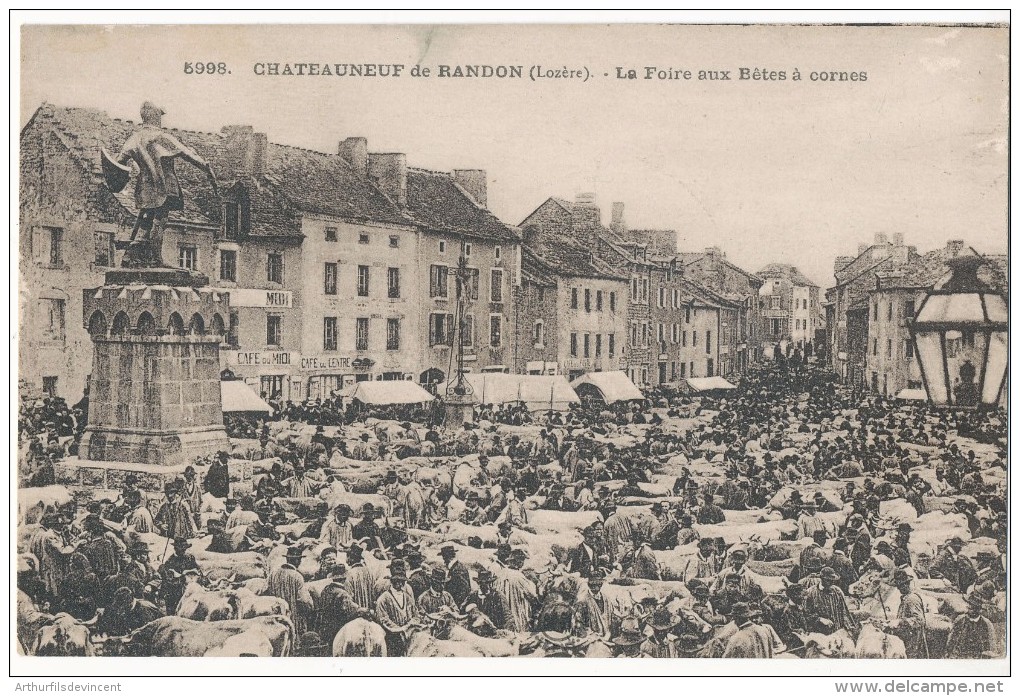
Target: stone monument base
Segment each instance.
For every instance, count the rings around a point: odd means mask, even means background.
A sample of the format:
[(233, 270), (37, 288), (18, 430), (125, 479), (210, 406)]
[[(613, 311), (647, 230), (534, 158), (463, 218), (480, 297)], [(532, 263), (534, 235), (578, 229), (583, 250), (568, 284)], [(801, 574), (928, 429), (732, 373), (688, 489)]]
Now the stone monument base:
[(149, 465), (165, 464), (175, 467), (190, 464), (196, 458), (208, 455), (222, 449), (228, 449), (228, 441), (222, 426), (214, 425), (177, 431), (163, 431), (128, 428), (100, 428), (86, 427), (79, 449), (81, 459), (93, 461), (121, 461)]
[(444, 427), (451, 429), (456, 429), (462, 427), (465, 423), (474, 423), (474, 409), (475, 403), (472, 395), (462, 395), (450, 394), (446, 396), (444, 403)]
[(119, 491), (123, 488), (125, 477), (130, 473), (135, 474), (138, 480), (137, 487), (151, 496), (162, 494), (164, 484), (177, 478), (182, 478), (186, 465), (169, 466), (165, 465), (151, 465), (118, 461), (90, 461), (72, 457), (55, 463), (54, 468), (56, 483), (72, 489), (88, 489), (96, 491)]

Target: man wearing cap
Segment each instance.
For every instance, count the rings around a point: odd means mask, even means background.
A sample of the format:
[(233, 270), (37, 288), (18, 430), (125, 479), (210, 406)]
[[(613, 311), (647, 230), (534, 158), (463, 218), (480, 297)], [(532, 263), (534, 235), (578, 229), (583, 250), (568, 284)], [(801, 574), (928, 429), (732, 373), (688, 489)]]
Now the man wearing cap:
[(964, 543), (960, 537), (952, 537), (935, 557), (929, 569), (929, 575), (933, 578), (944, 578), (964, 595), (974, 582), (976, 578), (976, 572), (970, 559), (961, 553)]
[(330, 645), (340, 628), (353, 619), (366, 614), (355, 601), (346, 584), (348, 577), (348, 572), (346, 564), (336, 564), (330, 570), (330, 582), (322, 591), (316, 609), (316, 617), (317, 631), (324, 642)]
[(198, 565), (196, 560), (189, 550), (191, 544), (189, 540), (182, 537), (173, 539), (173, 555), (163, 561), (159, 569), (160, 578), (159, 597), (164, 603), (168, 614), (172, 614), (176, 611), (186, 585), (185, 573), (189, 571), (198, 571)]
[(181, 485), (175, 482), (166, 483), (165, 490), (166, 500), (159, 510), (154, 520), (155, 526), (164, 537), (175, 538), (181, 537), (188, 539), (197, 536), (194, 514), (186, 502), (182, 499)]
[(447, 573), (446, 589), (452, 596), (455, 602), (455, 606), (461, 606), (471, 591), (471, 583), (470, 572), (465, 564), (456, 559), (457, 548), (451, 544), (445, 544), (440, 550), (442, 561)]
[(375, 615), (386, 633), (387, 656), (400, 657), (405, 656), (410, 639), (410, 633), (420, 616), (420, 612), (413, 594), (406, 585), (406, 571), (402, 561), (394, 561), (390, 568), (390, 587), (381, 593), (375, 605)]
[(291, 618), (297, 634), (303, 633), (307, 628), (307, 613), (311, 610), (313, 603), (310, 595), (305, 585), (303, 576), (298, 570), (304, 553), (300, 547), (293, 546), (286, 549), (286, 562), (278, 568), (271, 572), (267, 580), (265, 594), (276, 596), (287, 602), (290, 608)]
[(727, 641), (722, 656), (724, 658), (769, 659), (787, 649), (774, 629), (769, 625), (758, 624), (752, 621), (752, 608), (746, 603), (739, 602), (734, 604), (731, 610), (737, 630)]
[(931, 655), (928, 647), (925, 611), (922, 599), (914, 590), (912, 573), (902, 569), (896, 571), (894, 575), (894, 584), (901, 594), (900, 602), (896, 618), (889, 622), (886, 627), (888, 631), (901, 638), (904, 644), (907, 659), (930, 659)]
[(808, 589), (805, 593), (804, 610), (809, 630), (829, 634), (844, 628), (852, 635), (856, 635), (860, 627), (859, 623), (850, 611), (843, 593), (837, 584), (841, 577), (831, 567), (825, 566), (819, 574), (820, 586)]
[(151, 580), (155, 573), (149, 561), (149, 557), (150, 553), (148, 545), (142, 541), (138, 540), (130, 542), (128, 549), (131, 559), (125, 571), (131, 574), (137, 581), (143, 585)]
[(323, 525), (319, 538), (320, 542), (325, 543), (337, 550), (347, 549), (354, 540), (354, 525), (349, 521), (353, 512), (350, 506), (346, 504), (339, 504), (333, 509), (333, 513)]

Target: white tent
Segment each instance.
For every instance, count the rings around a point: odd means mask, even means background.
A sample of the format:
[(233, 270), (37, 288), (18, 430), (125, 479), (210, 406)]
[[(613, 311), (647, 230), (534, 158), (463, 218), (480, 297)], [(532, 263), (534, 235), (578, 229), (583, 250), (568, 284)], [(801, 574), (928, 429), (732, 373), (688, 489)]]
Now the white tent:
[[(571, 404), (580, 402), (578, 395), (564, 377), (551, 375), (527, 375), (492, 373), (467, 373), (464, 378), (472, 388), (475, 403), (489, 405), (523, 402), (531, 410), (567, 410)], [(439, 385), (439, 393), (444, 395), (450, 382)]]
[(435, 398), (421, 387), (412, 381), (406, 380), (388, 380), (384, 381), (364, 381), (356, 383), (349, 397), (365, 404), (376, 405), (414, 404), (431, 401)]
[(902, 400), (919, 401), (927, 401), (927, 392), (923, 389), (914, 389), (906, 388), (901, 390), (897, 393), (895, 398)]
[(273, 409), (268, 403), (261, 398), (244, 382), (240, 380), (226, 380), (220, 382), (221, 388), (221, 407), (223, 413), (250, 412), (258, 412), (271, 413)]
[(608, 404), (620, 401), (643, 400), (645, 396), (623, 371), (609, 371), (607, 372), (588, 372), (574, 380), (571, 384), (581, 397), (592, 396)]
[(700, 392), (715, 390), (729, 390), (737, 388), (731, 383), (719, 375), (714, 377), (693, 378), (687, 378), (687, 384), (692, 390)]

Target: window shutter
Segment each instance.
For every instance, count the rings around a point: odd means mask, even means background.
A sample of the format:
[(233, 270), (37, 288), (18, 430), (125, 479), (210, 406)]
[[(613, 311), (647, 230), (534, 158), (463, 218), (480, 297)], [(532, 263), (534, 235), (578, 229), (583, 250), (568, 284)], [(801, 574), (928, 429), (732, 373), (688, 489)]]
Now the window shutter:
[(454, 314), (446, 314), (446, 344), (453, 346), (454, 330)]

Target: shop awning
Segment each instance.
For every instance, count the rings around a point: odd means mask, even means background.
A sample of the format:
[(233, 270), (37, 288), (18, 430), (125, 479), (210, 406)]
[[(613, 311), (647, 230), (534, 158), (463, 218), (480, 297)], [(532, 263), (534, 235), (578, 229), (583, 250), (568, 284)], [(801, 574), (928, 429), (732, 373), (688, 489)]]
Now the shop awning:
[(694, 378), (687, 378), (686, 382), (691, 389), (699, 392), (715, 390), (729, 390), (737, 388), (731, 383), (719, 375), (714, 377)]
[(587, 372), (570, 383), (581, 397), (590, 395), (603, 401), (608, 404), (620, 401), (642, 400), (646, 397), (623, 371), (609, 371), (607, 372)]
[(222, 412), (227, 413), (247, 412), (252, 413), (272, 413), (272, 407), (256, 394), (254, 390), (244, 382), (240, 380), (220, 381), (221, 389), (221, 404)]
[(906, 388), (901, 390), (896, 394), (896, 398), (901, 400), (920, 401), (927, 401), (927, 392), (923, 389), (914, 389)]
[(414, 404), (432, 401), (434, 397), (413, 381), (405, 380), (393, 380), (391, 381), (363, 381), (356, 384), (349, 398), (371, 405), (383, 405)]
[[(524, 403), (529, 410), (567, 410), (571, 404), (580, 402), (578, 395), (564, 377), (552, 375), (526, 375), (491, 373), (468, 373), (465, 378), (471, 386), (475, 402), (479, 404), (492, 405), (508, 403)], [(439, 386), (439, 393), (445, 395), (448, 383)]]

